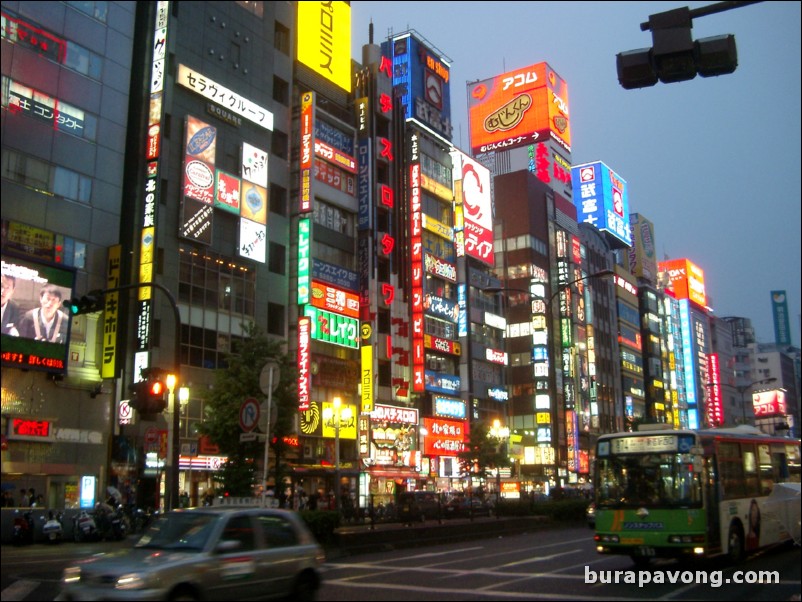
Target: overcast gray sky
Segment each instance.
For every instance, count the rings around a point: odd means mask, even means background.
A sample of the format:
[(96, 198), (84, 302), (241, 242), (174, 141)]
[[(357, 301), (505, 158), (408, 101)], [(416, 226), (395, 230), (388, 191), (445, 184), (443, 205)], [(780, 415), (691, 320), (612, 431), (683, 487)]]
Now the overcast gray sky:
[(800, 345), (800, 222), (800, 164), (800, 94), (800, 2), (762, 2), (693, 20), (693, 39), (734, 33), (738, 52), (738, 68), (733, 74), (625, 91), (617, 81), (615, 54), (652, 45), (651, 33), (639, 30), (649, 15), (685, 6), (692, 9), (717, 3), (707, 2), (352, 2), (352, 55), (360, 61), (362, 45), (368, 42), (368, 23), (374, 22), (374, 41), (379, 44), (389, 34), (414, 29), (451, 60), (451, 95), (455, 145), (468, 151), (467, 83), (545, 61), (567, 82), (571, 123), (573, 164), (602, 161), (628, 182), (630, 209), (653, 221), (658, 258), (687, 258), (704, 270), (708, 300), (716, 315), (750, 317), (759, 342), (774, 341), (770, 290), (786, 290), (793, 344)]

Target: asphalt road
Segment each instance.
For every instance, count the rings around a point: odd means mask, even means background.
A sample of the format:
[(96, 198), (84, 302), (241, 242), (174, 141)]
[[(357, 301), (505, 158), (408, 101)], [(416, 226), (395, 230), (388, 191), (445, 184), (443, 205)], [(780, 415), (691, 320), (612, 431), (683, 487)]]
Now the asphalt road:
[[(381, 525), (374, 530), (377, 540), (389, 540), (382, 546), (329, 549), (320, 601), (343, 600), (388, 601), (399, 600), (595, 600), (730, 600), (773, 601), (800, 600), (802, 561), (799, 547), (764, 552), (735, 567), (716, 559), (684, 565), (671, 561), (658, 561), (645, 573), (639, 573), (627, 557), (601, 556), (595, 552), (591, 531), (584, 525), (523, 528), (516, 532), (502, 529), (502, 521), (479, 519), (487, 529), (498, 525), (497, 535), (462, 539), (428, 537), (437, 531), (438, 522), (408, 527)], [(64, 566), (77, 558), (115, 549), (132, 542), (77, 543), (65, 542), (56, 546), (40, 543), (25, 547), (2, 546), (0, 561), (1, 600), (54, 600), (59, 591), (59, 577)], [(755, 571), (745, 576), (757, 578), (761, 570), (765, 579), (773, 577), (768, 571), (775, 571), (779, 582), (735, 584), (736, 571)], [(455, 536), (470, 530), (470, 525), (462, 521), (443, 521)], [(648, 578), (652, 583), (638, 584)], [(347, 527), (356, 532), (361, 527)]]

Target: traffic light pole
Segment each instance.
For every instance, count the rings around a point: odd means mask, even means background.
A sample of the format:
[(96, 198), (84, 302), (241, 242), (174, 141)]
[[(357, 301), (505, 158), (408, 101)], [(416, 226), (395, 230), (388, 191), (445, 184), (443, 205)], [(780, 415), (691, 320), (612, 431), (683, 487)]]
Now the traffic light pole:
[(166, 287), (154, 282), (123, 285), (115, 287), (90, 291), (88, 295), (103, 295), (114, 292), (151, 287), (161, 290), (168, 300), (173, 310), (175, 327), (174, 340), (174, 373), (176, 377), (175, 389), (170, 396), (173, 404), (172, 413), (172, 426), (171, 430), (172, 436), (169, 452), (170, 466), (168, 473), (167, 501), (165, 509), (173, 509), (178, 507), (179, 494), (178, 490), (179, 462), (179, 445), (180, 411), (178, 397), (175, 393), (181, 382), (180, 372), (181, 356), (180, 350), (181, 330), (181, 322), (179, 310), (173, 294)]

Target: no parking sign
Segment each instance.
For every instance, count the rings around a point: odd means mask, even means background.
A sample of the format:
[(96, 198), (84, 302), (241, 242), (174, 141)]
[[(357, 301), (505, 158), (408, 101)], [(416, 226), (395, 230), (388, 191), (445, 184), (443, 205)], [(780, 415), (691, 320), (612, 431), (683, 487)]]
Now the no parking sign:
[(239, 417), (240, 428), (246, 433), (252, 431), (258, 424), (260, 413), (260, 407), (258, 401), (254, 398), (247, 398), (241, 406)]

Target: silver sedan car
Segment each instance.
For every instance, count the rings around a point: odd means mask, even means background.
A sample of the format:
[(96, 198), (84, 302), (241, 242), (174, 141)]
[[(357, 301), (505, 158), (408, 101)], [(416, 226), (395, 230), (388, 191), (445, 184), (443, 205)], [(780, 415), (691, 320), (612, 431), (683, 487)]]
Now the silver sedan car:
[(312, 600), (321, 584), (321, 567), (325, 559), (325, 553), (297, 513), (276, 509), (207, 507), (171, 511), (156, 521), (133, 547), (88, 558), (65, 569), (62, 579), (62, 590), (57, 600), (242, 600), (284, 598)]

